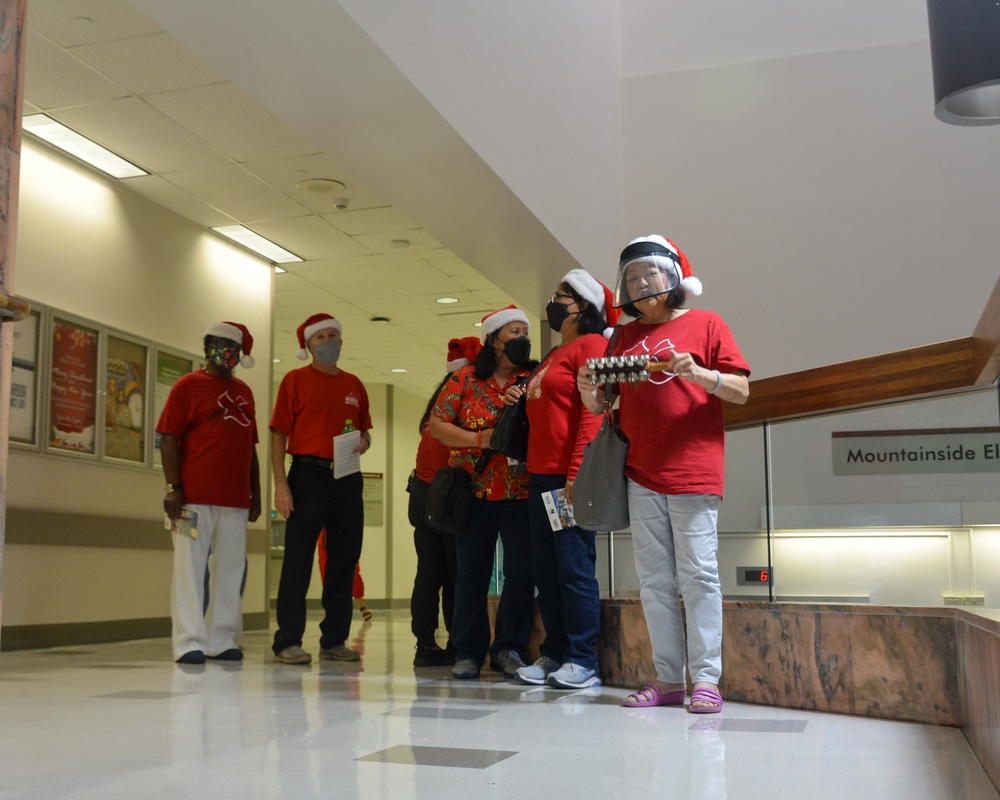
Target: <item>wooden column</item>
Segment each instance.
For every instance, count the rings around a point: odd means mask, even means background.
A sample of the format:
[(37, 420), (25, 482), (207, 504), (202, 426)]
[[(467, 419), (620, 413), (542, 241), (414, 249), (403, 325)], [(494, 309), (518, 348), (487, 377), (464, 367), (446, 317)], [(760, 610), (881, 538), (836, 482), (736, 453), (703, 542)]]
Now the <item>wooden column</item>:
[[(20, 165), (22, 101), (23, 96), (26, 0), (0, 0), (0, 307), (8, 308), (8, 296), (13, 295)], [(3, 587), (3, 545), (5, 536), (10, 395), (13, 335), (12, 324), (0, 324), (0, 592)], [(15, 313), (0, 313), (0, 320), (15, 320), (23, 317), (23, 309)]]

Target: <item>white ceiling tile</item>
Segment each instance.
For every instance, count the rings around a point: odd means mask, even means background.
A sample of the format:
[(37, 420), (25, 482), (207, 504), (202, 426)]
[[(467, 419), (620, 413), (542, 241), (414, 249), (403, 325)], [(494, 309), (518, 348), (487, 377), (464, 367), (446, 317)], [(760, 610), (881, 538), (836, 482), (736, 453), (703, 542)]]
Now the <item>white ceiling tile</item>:
[(267, 185), (238, 166), (231, 166), (174, 173), (165, 176), (171, 183), (204, 199), (206, 203), (221, 209), (242, 222), (253, 220), (273, 219), (305, 215), (306, 210), (281, 193)]
[(409, 230), (402, 230), (362, 235), (356, 236), (357, 240), (369, 247), (372, 251), (382, 253), (390, 253), (400, 248), (395, 247), (392, 242), (397, 240), (410, 242), (404, 249), (420, 252), (427, 249), (435, 249), (440, 248), (440, 244), (427, 233), (419, 229)]
[(59, 118), (76, 131), (102, 144), (114, 152), (148, 171), (156, 173), (169, 173), (203, 169), (221, 166), (231, 163), (225, 156), (195, 135), (138, 98), (133, 97), (59, 111)]
[[(346, 233), (352, 235), (384, 233), (395, 232), (400, 235), (402, 231), (412, 232), (416, 230), (418, 226), (391, 206), (373, 209), (353, 211), (349, 209), (338, 213), (324, 216), (330, 223)], [(411, 242), (414, 237), (406, 236)]]
[(266, 159), (303, 155), (316, 152), (316, 147), (290, 131), (286, 126), (232, 83), (222, 83), (188, 89), (149, 95), (145, 99), (166, 114), (199, 135), (236, 161), (258, 161)]
[(125, 0), (30, 0), (28, 20), (31, 27), (39, 31), (62, 47), (69, 47), (94, 42), (109, 41), (148, 34), (160, 30), (159, 26)]
[[(244, 163), (244, 167), (316, 213), (338, 213), (336, 199), (347, 198), (349, 209), (377, 208), (387, 204), (376, 193), (360, 183), (342, 167), (323, 154), (315, 153), (297, 157)], [(297, 188), (298, 184), (311, 179), (335, 180), (345, 185), (342, 189), (320, 194)]]
[(25, 66), (25, 96), (35, 106), (44, 110), (103, 101), (128, 95), (128, 92), (92, 69), (84, 65), (61, 49), (29, 30)]
[(206, 204), (196, 196), (176, 186), (158, 175), (150, 175), (126, 179), (122, 181), (125, 186), (161, 206), (192, 222), (207, 228), (233, 224), (234, 220), (222, 212)]
[(328, 259), (340, 257), (353, 257), (366, 254), (370, 251), (363, 245), (330, 225), (322, 217), (312, 215), (285, 219), (257, 222), (249, 226), (258, 233), (280, 244), (305, 259)]
[(104, 75), (137, 95), (182, 89), (224, 82), (225, 78), (204, 61), (188, 51), (175, 39), (164, 32), (159, 31), (150, 35), (79, 46), (72, 49), (72, 54)]

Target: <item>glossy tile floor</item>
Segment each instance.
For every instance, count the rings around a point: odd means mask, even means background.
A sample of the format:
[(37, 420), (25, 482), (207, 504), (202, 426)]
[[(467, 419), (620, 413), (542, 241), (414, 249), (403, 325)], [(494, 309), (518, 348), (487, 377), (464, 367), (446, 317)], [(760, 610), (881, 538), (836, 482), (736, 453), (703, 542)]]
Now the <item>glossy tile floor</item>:
[[(737, 800), (943, 800), (987, 800), (998, 797), (959, 730), (728, 703), (720, 716), (693, 716), (678, 708), (624, 709), (618, 705), (626, 690), (604, 687), (572, 693), (517, 685), (487, 671), (481, 681), (452, 681), (447, 668), (413, 670), (408, 612), (376, 610), (374, 621), (357, 629), (353, 644), (365, 653), (360, 664), (277, 665), (270, 657), (268, 633), (252, 631), (243, 640), (247, 658), (240, 664), (182, 668), (172, 663), (167, 639), (0, 654), (0, 798), (13, 800), (263, 798), (364, 798), (519, 799), (524, 798)], [(319, 622), (312, 617), (305, 646), (316, 652)]]

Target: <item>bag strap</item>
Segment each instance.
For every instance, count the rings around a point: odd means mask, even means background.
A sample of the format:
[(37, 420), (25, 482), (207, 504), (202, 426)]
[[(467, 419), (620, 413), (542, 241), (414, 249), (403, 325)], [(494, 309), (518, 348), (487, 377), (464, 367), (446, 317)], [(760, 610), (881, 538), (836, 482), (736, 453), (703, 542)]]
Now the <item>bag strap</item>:
[[(611, 418), (613, 402), (612, 398), (612, 383), (605, 383), (604, 414), (606, 420), (609, 425), (614, 424)], [(612, 333), (609, 339), (605, 357), (611, 356), (616, 338), (622, 325), (619, 324), (614, 326)]]

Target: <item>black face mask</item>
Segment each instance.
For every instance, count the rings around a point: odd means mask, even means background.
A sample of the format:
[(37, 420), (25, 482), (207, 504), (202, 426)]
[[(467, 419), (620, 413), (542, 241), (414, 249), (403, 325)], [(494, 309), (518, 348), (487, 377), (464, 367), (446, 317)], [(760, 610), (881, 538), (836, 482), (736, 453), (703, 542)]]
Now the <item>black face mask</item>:
[(531, 343), (527, 336), (520, 336), (505, 342), (503, 352), (511, 363), (517, 366), (524, 366), (530, 362)]
[(568, 317), (579, 312), (568, 312), (568, 305), (560, 303), (555, 300), (551, 300), (546, 307), (546, 314), (549, 327), (555, 332), (560, 332), (562, 325)]

